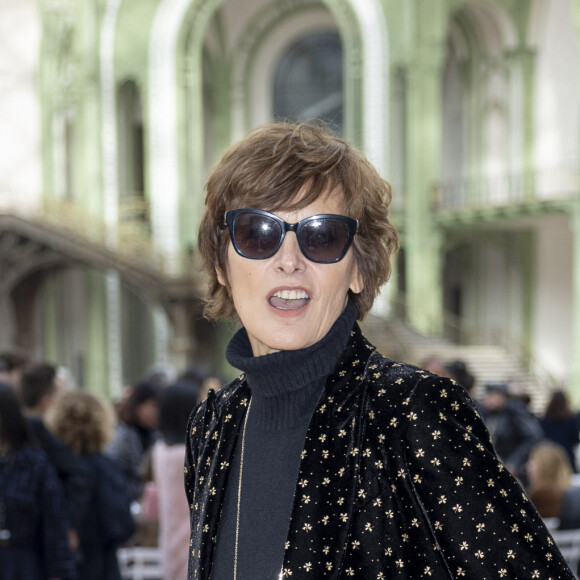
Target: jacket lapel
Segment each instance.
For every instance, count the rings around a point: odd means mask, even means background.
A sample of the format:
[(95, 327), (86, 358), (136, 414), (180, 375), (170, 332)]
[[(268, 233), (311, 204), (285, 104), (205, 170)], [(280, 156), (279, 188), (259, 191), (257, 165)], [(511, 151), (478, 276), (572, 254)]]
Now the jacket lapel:
[(332, 577), (339, 574), (354, 505), (361, 450), (360, 445), (364, 429), (363, 420), (365, 389), (359, 387), (365, 375), (368, 360), (374, 349), (362, 336), (356, 324), (346, 349), (334, 372), (327, 381), (325, 391), (315, 411), (307, 432), (295, 496), (283, 567), (284, 577), (302, 578)]
[(244, 383), (239, 388), (235, 388), (227, 395), (229, 399), (218, 415), (215, 409), (215, 395), (208, 401), (207, 418), (204, 423), (198, 460), (198, 471), (194, 510), (199, 511), (198, 522), (198, 529), (191, 531), (196, 537), (193, 544), (200, 546), (199, 557), (199, 570), (195, 570), (194, 578), (209, 578), (211, 573), (211, 564), (217, 535), (217, 531), (226, 487), (239, 433), (244, 419), (250, 397), (250, 390)]

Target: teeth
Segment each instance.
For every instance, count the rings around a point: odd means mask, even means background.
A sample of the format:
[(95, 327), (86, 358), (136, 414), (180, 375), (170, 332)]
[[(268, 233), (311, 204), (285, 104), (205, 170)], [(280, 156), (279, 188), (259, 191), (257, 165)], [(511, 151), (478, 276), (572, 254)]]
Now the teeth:
[(287, 300), (308, 299), (309, 297), (307, 293), (303, 290), (280, 290), (282, 291), (275, 292), (272, 296)]

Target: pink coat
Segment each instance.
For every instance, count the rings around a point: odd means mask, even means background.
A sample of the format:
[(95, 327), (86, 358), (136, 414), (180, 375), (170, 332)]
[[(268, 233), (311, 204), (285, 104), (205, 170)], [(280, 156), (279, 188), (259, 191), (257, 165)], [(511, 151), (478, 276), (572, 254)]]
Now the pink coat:
[(190, 529), (189, 510), (184, 488), (184, 465), (185, 445), (180, 444), (168, 446), (163, 441), (158, 441), (153, 448), (153, 463), (154, 479), (157, 485), (159, 501), (159, 537), (164, 575), (164, 580), (186, 580), (190, 537)]

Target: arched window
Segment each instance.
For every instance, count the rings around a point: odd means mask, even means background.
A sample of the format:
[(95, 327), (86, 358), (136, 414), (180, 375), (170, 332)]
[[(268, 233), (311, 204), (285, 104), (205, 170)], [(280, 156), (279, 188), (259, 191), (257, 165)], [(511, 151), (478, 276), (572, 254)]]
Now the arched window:
[(299, 121), (315, 118), (322, 119), (331, 125), (337, 133), (342, 133), (343, 117), (343, 59), (342, 46), (339, 33), (330, 31), (321, 31), (307, 34), (291, 45), (283, 55), (277, 66), (274, 83), (274, 119)]
[(139, 89), (133, 81), (127, 81), (120, 86), (118, 93), (118, 137), (119, 159), (119, 191), (121, 220), (126, 221), (148, 221), (145, 199), (144, 139), (141, 100)]

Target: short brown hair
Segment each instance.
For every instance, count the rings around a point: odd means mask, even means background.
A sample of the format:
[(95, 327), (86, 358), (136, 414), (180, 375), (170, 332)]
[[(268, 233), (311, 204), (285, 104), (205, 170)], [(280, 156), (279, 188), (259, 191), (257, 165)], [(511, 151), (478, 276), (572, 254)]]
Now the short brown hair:
[(352, 245), (359, 273), (365, 286), (359, 294), (350, 294), (357, 307), (359, 319), (363, 318), (370, 309), (382, 285), (388, 280), (391, 270), (390, 258), (398, 248), (398, 235), (388, 217), (391, 198), (391, 188), (361, 152), (345, 141), (332, 135), (323, 127), (310, 124), (272, 123), (250, 131), (241, 141), (230, 148), (211, 172), (206, 187), (205, 209), (200, 226), (198, 244), (205, 268), (209, 276), (209, 298), (206, 303), (205, 313), (208, 319), (235, 316), (235, 309), (229, 288), (221, 285), (217, 277), (217, 270), (223, 273), (227, 280), (227, 250), (230, 238), (224, 227), (224, 215), (227, 210), (248, 207), (271, 211), (301, 209), (334, 190), (341, 190), (349, 216), (359, 220), (359, 228)]
[(62, 392), (48, 411), (47, 423), (57, 437), (77, 454), (82, 455), (93, 453), (101, 453), (112, 437), (113, 431), (113, 412), (111, 407), (105, 402), (88, 392), (79, 390)]

